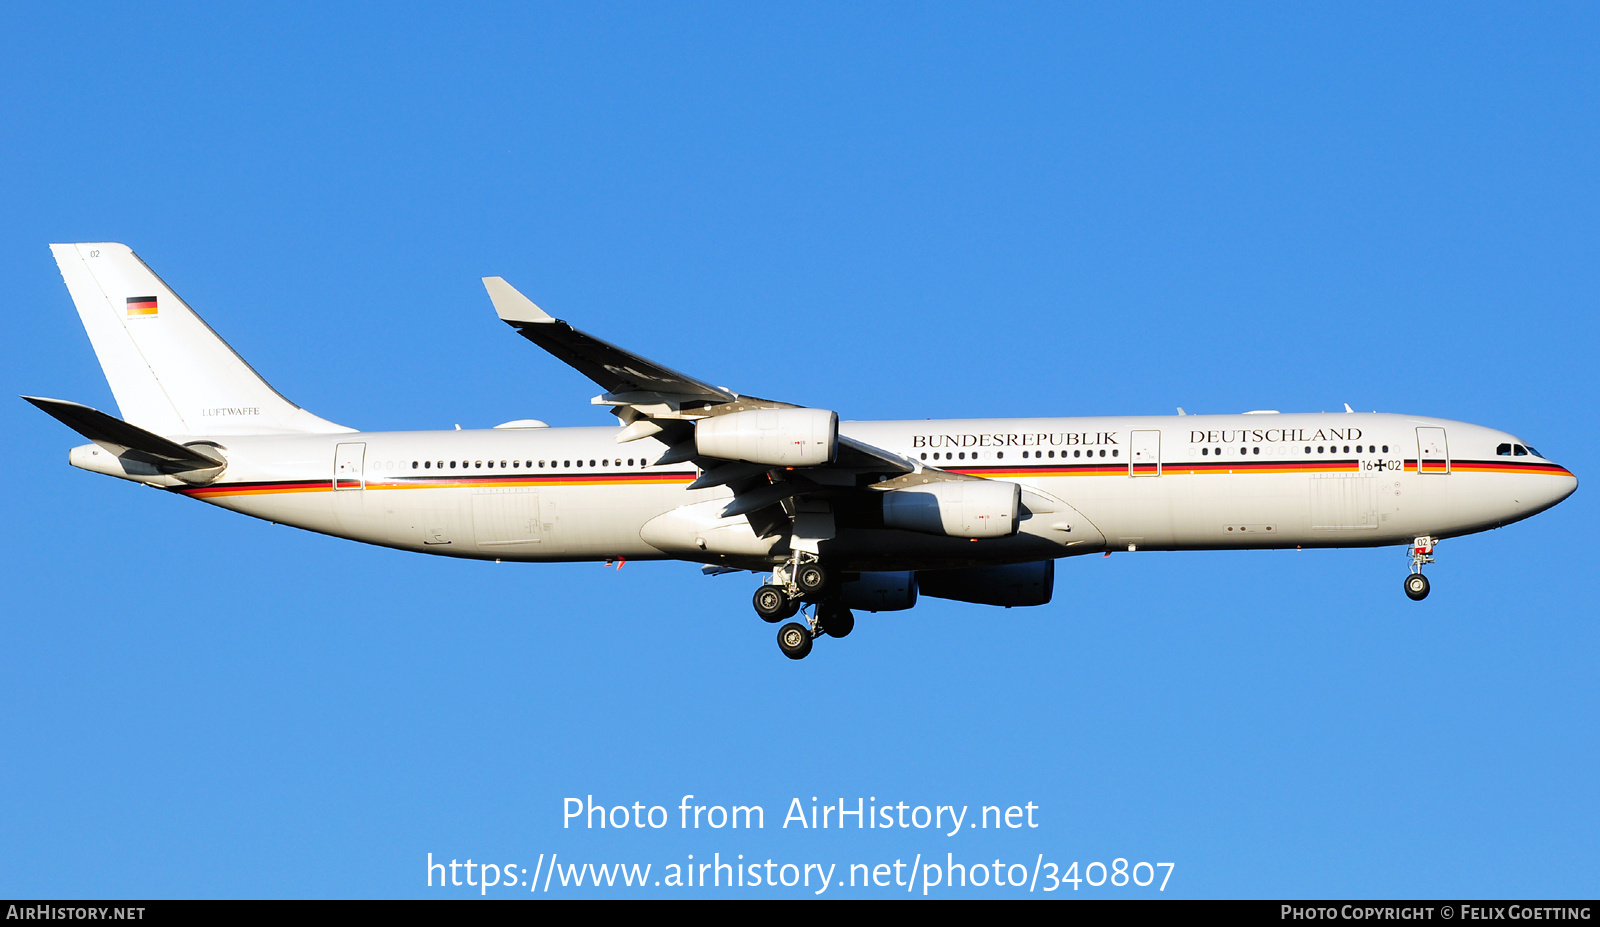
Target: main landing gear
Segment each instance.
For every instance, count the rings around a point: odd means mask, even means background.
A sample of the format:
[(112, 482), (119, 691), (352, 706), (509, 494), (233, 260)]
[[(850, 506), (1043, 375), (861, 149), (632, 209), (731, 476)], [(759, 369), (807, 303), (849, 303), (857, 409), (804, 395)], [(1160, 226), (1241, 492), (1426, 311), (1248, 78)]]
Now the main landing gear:
[(1411, 558), (1411, 572), (1405, 580), (1405, 593), (1411, 600), (1420, 601), (1428, 596), (1430, 589), (1430, 583), (1421, 571), (1423, 565), (1435, 562), (1433, 552), (1439, 540), (1429, 536), (1422, 536), (1415, 539), (1408, 552)]
[(779, 629), (777, 637), (780, 650), (791, 659), (802, 659), (810, 653), (814, 639), (824, 634), (843, 638), (853, 630), (855, 622), (852, 612), (838, 601), (833, 575), (813, 555), (797, 552), (791, 562), (774, 567), (771, 583), (761, 586), (753, 597), (754, 609), (763, 620), (773, 624), (794, 616), (807, 604), (814, 605), (809, 616), (801, 616), (805, 620), (786, 623)]
[(812, 629), (803, 624), (796, 622), (791, 622), (780, 628), (778, 635), (778, 644), (784, 655), (791, 659), (798, 660), (803, 658), (809, 654), (813, 645), (814, 633)]

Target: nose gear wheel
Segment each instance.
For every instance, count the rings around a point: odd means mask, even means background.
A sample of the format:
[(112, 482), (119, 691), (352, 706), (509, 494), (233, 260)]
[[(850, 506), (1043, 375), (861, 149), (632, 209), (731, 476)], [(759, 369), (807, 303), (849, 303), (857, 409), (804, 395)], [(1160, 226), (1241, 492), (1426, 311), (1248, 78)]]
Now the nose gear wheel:
[(1411, 572), (1405, 581), (1405, 594), (1414, 601), (1420, 601), (1428, 596), (1430, 589), (1429, 582), (1422, 572), (1422, 566), (1435, 562), (1433, 554), (1439, 539), (1429, 536), (1416, 537), (1408, 551), (1411, 561)]

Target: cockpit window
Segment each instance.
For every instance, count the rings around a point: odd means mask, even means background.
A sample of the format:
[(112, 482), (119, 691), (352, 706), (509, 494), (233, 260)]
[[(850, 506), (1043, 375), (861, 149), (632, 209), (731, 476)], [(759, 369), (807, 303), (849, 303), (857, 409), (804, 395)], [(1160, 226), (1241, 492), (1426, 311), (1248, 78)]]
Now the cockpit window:
[(1530, 455), (1541, 458), (1545, 455), (1540, 454), (1537, 450), (1529, 446), (1527, 449)]
[(1516, 444), (1513, 446), (1514, 456), (1527, 456), (1528, 452), (1527, 448), (1520, 444)]
[(1511, 443), (1503, 443), (1498, 445), (1496, 452), (1498, 456), (1511, 456)]

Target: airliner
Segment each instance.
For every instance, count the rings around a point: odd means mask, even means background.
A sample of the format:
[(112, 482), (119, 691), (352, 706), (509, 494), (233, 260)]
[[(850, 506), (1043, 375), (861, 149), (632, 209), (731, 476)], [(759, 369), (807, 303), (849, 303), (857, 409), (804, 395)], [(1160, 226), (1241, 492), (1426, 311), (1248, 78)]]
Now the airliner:
[(776, 624), (781, 653), (803, 659), (821, 636), (845, 637), (856, 613), (909, 609), (922, 595), (1002, 607), (1044, 605), (1052, 596), (1056, 559), (1112, 551), (1406, 546), (1410, 564), (1403, 590), (1414, 601), (1430, 592), (1424, 571), (1440, 541), (1505, 525), (1541, 513), (1576, 491), (1577, 477), (1513, 434), (1460, 422), (1400, 414), (1247, 412), (1243, 414), (843, 422), (836, 412), (745, 395), (667, 368), (551, 317), (499, 276), (482, 280), (495, 311), (514, 331), (594, 381), (603, 391), (591, 401), (617, 417), (615, 426), (556, 428), (528, 419), (479, 430), (363, 432), (322, 419), (281, 396), (124, 244), (82, 243), (50, 246), (121, 412), (121, 418), (63, 399), (22, 397), (90, 441), (69, 451), (70, 464), (279, 523), (395, 549), (462, 558), (526, 562), (673, 559), (699, 563), (706, 573), (746, 571), (764, 575), (752, 601), (759, 617)]

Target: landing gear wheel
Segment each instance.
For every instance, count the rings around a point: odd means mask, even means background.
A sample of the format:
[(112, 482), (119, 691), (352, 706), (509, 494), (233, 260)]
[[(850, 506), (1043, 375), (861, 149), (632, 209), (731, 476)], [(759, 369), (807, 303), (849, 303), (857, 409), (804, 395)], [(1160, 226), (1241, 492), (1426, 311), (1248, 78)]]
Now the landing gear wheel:
[(791, 622), (780, 627), (777, 638), (779, 646), (784, 655), (794, 660), (802, 659), (809, 654), (812, 648), (813, 640), (810, 629), (798, 622)]
[(818, 623), (824, 633), (836, 638), (844, 638), (854, 629), (855, 620), (851, 611), (841, 605), (833, 604), (818, 605), (817, 613)]
[(785, 590), (775, 585), (763, 585), (754, 593), (753, 606), (762, 619), (770, 623), (774, 623), (793, 616), (798, 611), (799, 603), (789, 597)]
[(827, 570), (818, 563), (807, 563), (798, 567), (794, 572), (793, 581), (803, 596), (809, 598), (814, 597), (822, 593), (826, 587), (830, 578)]
[(1420, 601), (1428, 596), (1430, 589), (1429, 581), (1422, 573), (1412, 573), (1405, 579), (1405, 591), (1407, 596), (1414, 601)]

